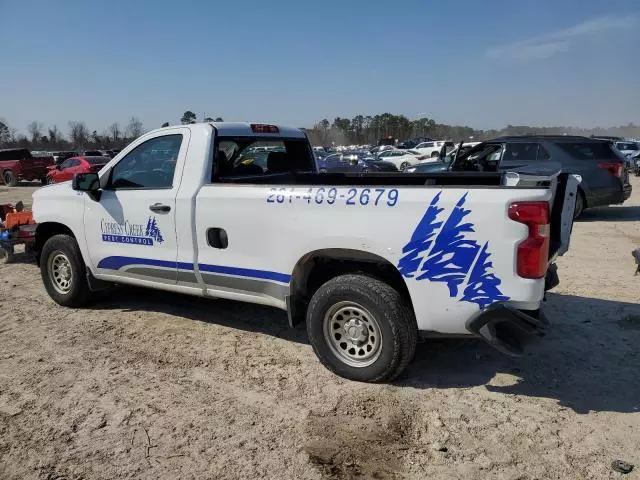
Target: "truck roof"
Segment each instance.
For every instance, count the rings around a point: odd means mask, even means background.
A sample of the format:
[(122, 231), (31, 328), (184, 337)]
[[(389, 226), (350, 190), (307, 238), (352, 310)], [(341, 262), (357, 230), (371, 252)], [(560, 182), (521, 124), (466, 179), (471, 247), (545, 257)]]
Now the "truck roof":
[[(186, 126), (194, 130), (207, 128), (209, 125), (216, 129), (219, 135), (224, 136), (259, 136), (293, 138), (306, 138), (306, 133), (299, 128), (273, 124), (274, 123), (248, 122), (206, 122), (184, 125), (177, 125), (178, 126)], [(251, 125), (267, 125), (277, 127), (279, 133), (255, 133), (252, 129)], [(173, 126), (165, 127), (157, 130), (171, 129), (176, 127), (176, 125)]]

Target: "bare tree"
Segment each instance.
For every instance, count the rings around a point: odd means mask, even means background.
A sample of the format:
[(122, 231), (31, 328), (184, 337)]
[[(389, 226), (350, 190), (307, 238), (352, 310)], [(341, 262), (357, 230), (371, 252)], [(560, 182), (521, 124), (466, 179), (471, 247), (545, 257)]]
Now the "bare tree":
[(113, 141), (113, 142), (117, 142), (119, 139), (122, 132), (121, 131), (118, 123), (116, 122), (115, 122), (108, 127), (108, 131)]
[(132, 116), (129, 123), (126, 128), (127, 136), (130, 138), (136, 138), (143, 134), (143, 125), (141, 121), (136, 117)]
[(85, 122), (69, 121), (70, 137), (75, 147), (83, 148), (88, 142), (89, 136), (89, 132)]
[(27, 130), (31, 136), (31, 142), (35, 143), (39, 142), (39, 141), (42, 136), (43, 125), (42, 122), (34, 121), (27, 126)]
[(8, 144), (11, 140), (11, 132), (9, 126), (4, 121), (0, 120), (0, 145), (4, 144)]
[(55, 144), (62, 140), (63, 136), (62, 134), (56, 125), (54, 125), (54, 126), (48, 129), (48, 135), (49, 139), (52, 144)]

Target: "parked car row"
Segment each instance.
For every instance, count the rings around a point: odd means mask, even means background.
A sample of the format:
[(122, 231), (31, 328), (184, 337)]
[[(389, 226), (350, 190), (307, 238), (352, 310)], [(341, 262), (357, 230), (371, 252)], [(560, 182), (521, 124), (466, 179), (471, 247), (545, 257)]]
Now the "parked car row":
[(71, 180), (75, 173), (85, 173), (97, 171), (121, 150), (87, 150), (82, 153), (75, 151), (56, 151), (52, 152), (42, 151), (31, 151), (27, 149), (15, 148), (0, 150), (0, 178), (5, 186), (16, 187), (20, 181), (39, 181), (44, 184), (48, 184)]
[[(629, 182), (630, 169), (640, 176), (640, 152), (633, 149), (639, 146), (636, 142), (574, 136), (527, 136), (502, 137), (483, 142), (461, 143), (455, 146), (452, 142), (434, 141), (430, 145), (407, 150), (403, 150), (392, 147), (377, 153), (365, 152), (336, 154), (327, 156), (318, 162), (319, 172), (353, 171), (362, 172), (388, 171), (389, 165), (408, 174), (417, 174), (449, 172), (500, 172), (511, 171), (517, 173), (535, 174), (536, 169), (545, 169), (550, 165), (559, 166), (562, 171), (580, 175), (582, 180), (578, 190), (575, 212), (576, 218), (587, 208), (623, 203), (630, 197), (632, 188)], [(426, 152), (440, 144), (433, 157)]]

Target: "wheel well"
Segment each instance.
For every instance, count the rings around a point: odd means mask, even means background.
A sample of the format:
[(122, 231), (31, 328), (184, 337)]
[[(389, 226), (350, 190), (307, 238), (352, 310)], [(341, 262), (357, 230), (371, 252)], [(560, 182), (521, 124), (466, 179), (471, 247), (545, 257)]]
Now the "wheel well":
[(306, 306), (317, 289), (332, 278), (349, 273), (360, 273), (372, 276), (388, 284), (399, 292), (413, 311), (413, 307), (407, 285), (397, 268), (387, 260), (374, 254), (358, 250), (346, 249), (326, 249), (309, 253), (299, 260), (294, 269), (291, 282), (291, 297), (288, 301), (290, 322), (292, 326), (303, 321), (306, 313)]
[(54, 222), (39, 223), (36, 229), (35, 248), (38, 265), (41, 250), (47, 240), (52, 237), (59, 234), (65, 234), (75, 238), (75, 236), (71, 230), (65, 224)]

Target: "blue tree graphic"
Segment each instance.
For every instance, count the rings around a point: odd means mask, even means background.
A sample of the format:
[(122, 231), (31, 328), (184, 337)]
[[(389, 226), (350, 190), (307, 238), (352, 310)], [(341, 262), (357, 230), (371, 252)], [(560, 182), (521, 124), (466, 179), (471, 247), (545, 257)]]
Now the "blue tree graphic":
[(465, 233), (474, 232), (473, 225), (469, 223), (463, 223), (463, 219), (472, 211), (464, 208), (466, 192), (458, 201), (435, 240), (433, 245), (421, 267), (421, 273), (416, 280), (428, 279), (432, 281), (446, 282), (451, 296), (458, 296), (458, 286), (465, 280), (467, 273), (470, 269), (480, 247), (474, 240), (466, 238)]
[(146, 236), (148, 236), (155, 239), (158, 243), (162, 243), (164, 240), (162, 236), (159, 228), (156, 221), (155, 217), (149, 217), (146, 230)]
[(468, 280), (460, 301), (465, 301), (478, 304), (481, 309), (496, 301), (501, 301), (508, 300), (509, 297), (502, 294), (498, 287), (502, 282), (491, 271), (493, 266), (491, 261), (489, 261), (490, 254), (488, 252), (488, 242), (486, 242), (479, 253)]
[(459, 301), (475, 302), (482, 308), (495, 301), (508, 299), (497, 289), (501, 282), (491, 271), (493, 264), (489, 261), (488, 242), (481, 248), (479, 243), (467, 235), (475, 232), (472, 223), (463, 221), (472, 211), (464, 208), (467, 192), (460, 198), (444, 222), (438, 218), (444, 209), (438, 207), (441, 191), (433, 199), (420, 222), (414, 231), (410, 240), (403, 248), (403, 255), (398, 264), (398, 268), (403, 277), (446, 283), (451, 297), (458, 297), (459, 288), (466, 281), (463, 294)]
[(438, 229), (442, 226), (442, 222), (438, 220), (438, 216), (444, 209), (437, 206), (441, 193), (440, 191), (432, 200), (423, 217), (415, 229), (409, 242), (403, 248), (402, 253), (405, 255), (399, 260), (398, 269), (401, 274), (408, 278), (413, 278), (414, 274), (418, 271), (422, 259), (421, 254), (431, 248), (432, 240)]

